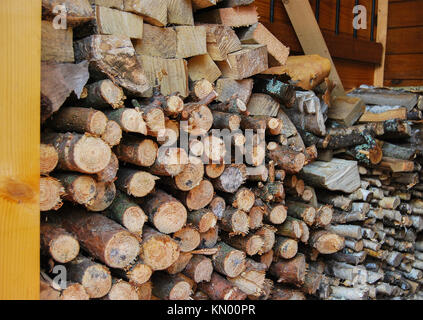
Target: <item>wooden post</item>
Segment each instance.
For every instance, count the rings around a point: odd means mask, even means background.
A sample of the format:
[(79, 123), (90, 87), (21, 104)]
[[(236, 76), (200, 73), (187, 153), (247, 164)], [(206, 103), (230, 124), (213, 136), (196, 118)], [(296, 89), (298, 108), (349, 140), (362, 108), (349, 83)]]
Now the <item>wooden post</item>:
[[(24, 0), (20, 1), (10, 0), (3, 0), (0, 9), (0, 41), (5, 44), (0, 50), (0, 58), (7, 67), (3, 70), (0, 80), (0, 97), (3, 106), (0, 110), (1, 125), (0, 130), (0, 196), (0, 253), (0, 300), (31, 299), (39, 299), (39, 275), (40, 269), (39, 248), (40, 244), (39, 235), (39, 208), (40, 110), (41, 8), (41, 1)], [(31, 48), (30, 55), (27, 48)]]
[(377, 23), (377, 29), (376, 42), (381, 43), (383, 47), (382, 55), (382, 59), (379, 66), (375, 66), (374, 77), (374, 86), (384, 86), (384, 72), (386, 52), (386, 43), (388, 23), (388, 10), (389, 0), (378, 0)]
[(289, 17), (305, 54), (317, 54), (330, 60), (332, 66), (329, 78), (336, 86), (333, 93), (335, 95), (340, 95), (344, 94), (344, 89), (340, 78), (337, 72), (319, 26), (315, 18), (315, 16), (308, 0), (282, 0)]

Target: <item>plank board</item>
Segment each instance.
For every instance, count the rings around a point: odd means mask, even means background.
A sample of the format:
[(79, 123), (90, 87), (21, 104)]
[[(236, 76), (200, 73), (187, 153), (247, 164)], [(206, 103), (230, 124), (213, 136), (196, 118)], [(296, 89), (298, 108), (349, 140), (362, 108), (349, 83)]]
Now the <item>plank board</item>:
[(41, 1), (25, 0), (20, 1), (12, 0), (3, 0), (0, 9), (0, 41), (6, 45), (0, 47), (0, 57), (4, 65), (0, 82), (0, 98), (3, 105), (0, 109), (0, 117), (2, 121), (0, 128), (0, 237), (0, 299), (39, 299), (39, 274), (40, 270), (39, 245), (39, 171), (40, 110), (41, 8)]
[(385, 71), (385, 62), (386, 42), (388, 23), (388, 0), (378, 0), (377, 19), (377, 28), (376, 41), (382, 44), (383, 48), (383, 52), (381, 64), (375, 67), (374, 76), (374, 86), (383, 86)]

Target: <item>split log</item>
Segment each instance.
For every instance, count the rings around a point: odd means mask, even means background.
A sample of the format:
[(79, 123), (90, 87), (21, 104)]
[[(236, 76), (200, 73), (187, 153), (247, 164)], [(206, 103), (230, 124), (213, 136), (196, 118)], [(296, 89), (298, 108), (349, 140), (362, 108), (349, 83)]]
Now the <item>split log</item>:
[(207, 54), (199, 55), (193, 57), (188, 60), (188, 71), (189, 77), (191, 81), (197, 81), (203, 79), (205, 79), (213, 83), (221, 76), (221, 72), (208, 53)]
[(70, 262), (67, 266), (68, 275), (68, 279), (76, 283), (80, 283), (84, 288), (86, 292), (90, 298), (100, 298), (105, 296), (110, 291), (112, 284), (112, 278), (108, 269), (104, 266), (100, 264), (96, 263), (89, 259), (81, 255)]
[(43, 20), (41, 24), (41, 61), (53, 61), (51, 62), (74, 63), (73, 38), (73, 31), (71, 28), (63, 29), (56, 29), (52, 22)]
[(159, 179), (159, 178), (147, 172), (133, 169), (124, 168), (120, 168), (117, 175), (118, 178), (115, 183), (118, 188), (128, 194), (137, 197), (143, 197), (147, 195), (154, 189), (155, 185), (155, 181)]
[(177, 46), (176, 31), (172, 28), (162, 28), (150, 25), (145, 23), (144, 25), (143, 36), (141, 40), (134, 41), (134, 45), (136, 53), (143, 55), (159, 57), (166, 59), (176, 58), (176, 50)]
[(217, 100), (221, 102), (225, 102), (231, 99), (235, 94), (245, 105), (249, 101), (251, 94), (253, 86), (253, 79), (236, 80), (229, 78), (221, 78), (217, 80), (215, 89), (218, 94)]
[(187, 218), (187, 212), (185, 207), (177, 200), (168, 194), (161, 190), (156, 190), (145, 202), (142, 207), (148, 216), (151, 223), (161, 232), (165, 234), (173, 233), (181, 229), (186, 224)]
[(84, 95), (80, 98), (83, 98), (83, 103), (91, 107), (98, 109), (102, 109), (110, 106), (114, 109), (118, 109), (124, 106), (124, 101), (126, 98), (122, 89), (118, 86), (108, 79), (104, 79), (85, 86), (84, 91)]
[[(66, 10), (67, 16), (66, 14), (67, 24), (71, 27), (76, 26), (91, 20), (94, 16), (93, 15), (93, 11), (90, 4), (87, 0), (66, 0), (64, 3)], [(52, 20), (58, 15), (55, 9), (57, 2), (53, 0), (42, 0), (42, 14), (44, 19)]]
[(194, 25), (194, 20), (192, 12), (193, 10), (191, 0), (170, 0), (167, 5), (168, 19), (168, 24), (185, 25)]
[(174, 240), (167, 235), (163, 234), (152, 228), (148, 226), (144, 226), (143, 233), (143, 238), (140, 244), (141, 248), (140, 254), (140, 258), (154, 271), (159, 270), (165, 270), (178, 260), (180, 252), (179, 247), (175, 240)]
[(220, 24), (231, 27), (237, 27), (246, 26), (254, 24), (258, 22), (258, 16), (256, 8), (253, 4), (248, 6), (244, 6), (233, 8), (221, 8), (196, 15), (196, 21), (206, 23)]
[(139, 252), (140, 248), (137, 239), (133, 236), (125, 229), (113, 221), (100, 214), (93, 213), (89, 213), (83, 210), (72, 210), (67, 212), (62, 213), (59, 219), (64, 229), (72, 233), (76, 236), (82, 247), (94, 257), (112, 268), (124, 268), (134, 261)]
[(264, 26), (260, 23), (257, 23), (244, 30), (238, 33), (241, 43), (246, 44), (259, 44), (266, 45), (268, 53), (270, 58), (269, 63), (272, 66), (276, 66), (285, 65), (289, 54), (289, 48), (285, 46)]
[(227, 59), (228, 54), (241, 50), (241, 43), (234, 30), (230, 27), (224, 25), (216, 24), (199, 24), (206, 27), (207, 43), (207, 51), (211, 58), (215, 61), (223, 61)]
[(136, 0), (124, 0), (123, 2), (125, 11), (132, 12), (136, 14), (141, 15), (145, 21), (146, 21), (150, 24), (161, 27), (166, 26), (168, 22), (167, 3), (169, 1), (163, 0), (157, 0), (159, 1), (151, 0), (144, 1)]
[(119, 223), (127, 229), (132, 233), (136, 234), (141, 235), (144, 224), (147, 220), (147, 217), (142, 209), (134, 202), (122, 192), (118, 191), (112, 203), (108, 209), (106, 215), (113, 220)]
[(54, 112), (58, 111), (68, 97), (69, 97), (73, 91), (79, 99), (90, 76), (88, 71), (89, 61), (84, 61), (77, 64), (62, 63), (41, 63), (41, 121), (42, 123), (50, 117)]
[(54, 178), (50, 177), (40, 177), (40, 192), (39, 196), (40, 200), (40, 211), (58, 210), (63, 204), (61, 198), (65, 191), (60, 181)]
[(174, 27), (175, 31), (176, 31), (177, 43), (176, 58), (186, 58), (201, 55), (207, 54), (206, 35), (206, 28), (202, 26), (178, 26)]
[[(241, 80), (262, 72), (268, 68), (268, 58), (267, 53), (266, 46), (260, 45), (243, 45), (241, 50), (233, 53), (228, 54), (228, 57), (226, 61), (216, 62), (222, 72), (223, 76), (235, 79), (236, 80)], [(257, 63), (251, 64), (250, 62), (254, 61)]]
[(244, 271), (245, 267), (245, 258), (246, 256), (244, 252), (235, 249), (231, 247), (223, 242), (218, 242), (219, 250), (212, 258), (215, 270), (227, 276), (232, 277), (236, 277)]
[(127, 90), (131, 93), (138, 96), (150, 89), (147, 77), (144, 75), (143, 70), (135, 55), (135, 51), (129, 38), (124, 36), (110, 35), (94, 35), (75, 42), (75, 58), (77, 62), (84, 60), (90, 60), (90, 66), (98, 72), (106, 75), (116, 84)]
[(76, 258), (79, 252), (80, 247), (78, 242), (75, 237), (59, 226), (51, 223), (46, 222), (42, 222), (40, 225), (41, 252), (47, 254), (59, 263), (66, 263), (71, 261)]

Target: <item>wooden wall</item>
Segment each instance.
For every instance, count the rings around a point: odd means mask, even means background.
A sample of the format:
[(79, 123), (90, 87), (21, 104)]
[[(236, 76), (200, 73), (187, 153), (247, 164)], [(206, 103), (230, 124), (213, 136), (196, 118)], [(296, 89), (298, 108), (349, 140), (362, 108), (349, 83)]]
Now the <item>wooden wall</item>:
[[(359, 4), (367, 7), (367, 29), (357, 30), (357, 39), (353, 39), (353, 8), (356, 0), (341, 0), (339, 35), (335, 35), (336, 9), (336, 0), (320, 0), (320, 9), (319, 24), (339, 74), (343, 82), (345, 89), (350, 89), (363, 84), (373, 84), (375, 64), (375, 57), (379, 57), (376, 61), (380, 61), (381, 51), (381, 45), (371, 40), (371, 22), (372, 0), (360, 0)], [(387, 55), (385, 67), (385, 84), (402, 86), (411, 85), (423, 85), (423, 0), (389, 0), (389, 17), (387, 43)], [(285, 44), (290, 47), (293, 54), (302, 54), (302, 50), (285, 10), (281, 0), (275, 0), (274, 17), (274, 22), (270, 23), (270, 0), (256, 0), (261, 22), (267, 27)], [(316, 0), (310, 0), (310, 4), (315, 12)], [(375, 24), (374, 38), (376, 38), (377, 28)]]
[(388, 25), (385, 72), (385, 85), (398, 86), (423, 86), (423, 0), (389, 0), (389, 6)]

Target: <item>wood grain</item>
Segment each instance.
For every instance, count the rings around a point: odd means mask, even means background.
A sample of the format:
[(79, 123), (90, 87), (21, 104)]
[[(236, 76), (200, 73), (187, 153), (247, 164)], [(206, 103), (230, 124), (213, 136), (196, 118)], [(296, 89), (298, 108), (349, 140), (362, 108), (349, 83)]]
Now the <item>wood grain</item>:
[(24, 0), (20, 1), (10, 0), (3, 0), (0, 9), (0, 36), (1, 42), (8, 45), (1, 46), (0, 57), (4, 64), (0, 84), (0, 97), (3, 105), (0, 109), (0, 117), (2, 121), (0, 128), (0, 198), (0, 283), (0, 299), (39, 299), (39, 244), (39, 152), (40, 130), (40, 73), (41, 45), (40, 41), (41, 33), (41, 1)]

